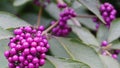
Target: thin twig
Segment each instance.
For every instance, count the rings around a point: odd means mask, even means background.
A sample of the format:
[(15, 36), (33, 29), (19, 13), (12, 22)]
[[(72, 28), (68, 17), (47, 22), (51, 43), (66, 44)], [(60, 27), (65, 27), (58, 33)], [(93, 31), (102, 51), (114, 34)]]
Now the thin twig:
[(97, 16), (92, 15), (77, 15), (77, 17), (84, 18), (93, 18)]
[(44, 31), (43, 30), (42, 35), (45, 35), (46, 34), (57, 25), (58, 25), (59, 22), (57, 21), (56, 23), (52, 25)]
[(112, 45), (113, 44), (109, 44), (105, 47), (102, 47), (103, 50), (109, 50)]
[(37, 25), (38, 27), (40, 25), (40, 21), (42, 13), (42, 9), (43, 10), (41, 6), (38, 14)]
[(105, 51), (108, 56), (112, 56), (112, 55), (109, 51), (105, 50)]

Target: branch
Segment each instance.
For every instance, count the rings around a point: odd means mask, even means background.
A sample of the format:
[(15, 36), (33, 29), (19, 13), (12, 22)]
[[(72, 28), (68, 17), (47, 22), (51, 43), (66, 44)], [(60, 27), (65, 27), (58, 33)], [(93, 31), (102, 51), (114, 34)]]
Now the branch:
[(37, 25), (38, 27), (40, 25), (40, 21), (42, 13), (43, 8), (41, 6), (38, 14)]
[(82, 18), (93, 18), (98, 16), (92, 15), (77, 15), (77, 17)]
[(56, 26), (57, 26), (59, 22), (58, 21), (52, 25), (44, 31), (43, 30), (42, 35), (45, 35), (46, 34)]

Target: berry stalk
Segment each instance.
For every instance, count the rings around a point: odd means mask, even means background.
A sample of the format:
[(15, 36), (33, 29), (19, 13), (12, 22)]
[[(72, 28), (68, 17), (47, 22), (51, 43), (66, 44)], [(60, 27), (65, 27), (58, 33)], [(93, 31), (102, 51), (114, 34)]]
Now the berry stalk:
[(43, 31), (41, 35), (45, 35), (46, 34), (56, 26), (58, 25), (58, 20), (57, 22), (50, 26), (50, 27)]
[(42, 15), (42, 11), (43, 9), (44, 8), (40, 7), (38, 15), (37, 24), (38, 27), (40, 24), (40, 20)]

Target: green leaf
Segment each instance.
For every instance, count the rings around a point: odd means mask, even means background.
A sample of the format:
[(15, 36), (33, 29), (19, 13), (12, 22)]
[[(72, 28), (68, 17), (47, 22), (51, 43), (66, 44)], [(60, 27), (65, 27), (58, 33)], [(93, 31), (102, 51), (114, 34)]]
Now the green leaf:
[(4, 54), (5, 51), (8, 50), (8, 40), (0, 40), (0, 64), (1, 68), (7, 68), (8, 66), (8, 62), (5, 57)]
[(91, 18), (78, 18), (78, 19), (80, 22), (82, 24), (88, 28), (94, 30), (96, 30), (95, 24), (96, 25), (92, 20)]
[[(61, 59), (55, 58), (56, 57), (47, 56), (47, 58), (54, 66), (54, 68), (90, 68), (88, 65), (82, 62), (80, 62), (70, 59), (63, 59), (65, 58)], [(45, 68), (50, 68), (51, 67), (47, 67)], [(42, 67), (44, 68), (46, 67)]]
[(89, 30), (85, 28), (72, 26), (72, 28), (73, 32), (77, 34), (78, 36), (83, 42), (84, 43), (88, 45), (100, 46), (99, 45), (97, 39), (95, 38)]
[(78, 0), (78, 2), (79, 2), (87, 8), (92, 12), (104, 23), (105, 23), (105, 22), (102, 17), (100, 13), (98, 7), (99, 9), (100, 4), (99, 4), (98, 0), (91, 0), (93, 1), (89, 0)]
[[(58, 20), (59, 18), (60, 10), (55, 3), (52, 3), (48, 5), (45, 9), (50, 15), (51, 16), (55, 19)], [(54, 9), (54, 10), (53, 11), (53, 9)]]
[(105, 56), (101, 55), (101, 59), (102, 59), (106, 66), (106, 68), (120, 68), (120, 66), (118, 62), (116, 62), (118, 61), (112, 58), (113, 57)]
[(52, 62), (49, 61), (51, 60), (46, 59), (46, 62), (44, 66), (40, 67), (41, 68), (56, 68)]
[(119, 63), (120, 61), (120, 52), (118, 55), (118, 59), (117, 59)]
[(4, 29), (3, 30), (0, 26), (0, 40), (3, 39), (9, 38), (13, 36), (10, 32)]
[(52, 54), (53, 55), (57, 57), (59, 57), (70, 58), (70, 57), (66, 51), (62, 45), (61, 47), (61, 43), (55, 38), (53, 38), (49, 40), (49, 42), (51, 46), (50, 51)]
[(7, 0), (0, 0), (0, 11), (5, 11), (11, 13), (16, 14), (20, 8), (16, 8)]
[[(93, 29), (91, 30), (96, 30), (95, 24), (96, 25), (93, 21), (92, 18), (84, 18), (80, 17), (76, 19), (82, 24), (88, 28)], [(90, 14), (88, 14), (87, 9), (85, 7), (81, 6), (79, 8), (75, 9), (75, 10), (79, 17), (80, 16), (90, 16)]]
[(20, 6), (32, 0), (14, 0), (14, 1), (13, 5), (16, 6)]
[(114, 49), (120, 49), (120, 41), (119, 40), (115, 40), (117, 41), (112, 42), (112, 44), (111, 48)]
[(74, 1), (71, 7), (75, 9), (77, 9), (81, 7), (82, 6), (78, 1)]
[(104, 66), (99, 56), (93, 48), (79, 42), (80, 41), (75, 41), (75, 39), (68, 39), (62, 38), (58, 38), (58, 39), (61, 44), (65, 49), (67, 52), (72, 58), (70, 59), (72, 59), (83, 62), (87, 64), (92, 68), (97, 68), (95, 67), (100, 68), (104, 68)]
[(116, 19), (115, 21), (113, 21), (111, 26), (110, 29), (108, 37), (108, 42), (111, 42), (119, 38), (120, 36), (120, 28), (119, 30), (120, 26), (120, 18)]
[(108, 39), (108, 34), (109, 30), (108, 29), (105, 25), (101, 24), (97, 32), (97, 38), (99, 42), (100, 45), (101, 43), (101, 42)]
[[(35, 25), (37, 21), (38, 15), (33, 13), (27, 13), (23, 15), (22, 18), (23, 19), (28, 22), (32, 25)], [(48, 26), (52, 20), (48, 18), (41, 17), (40, 24), (41, 25)]]
[(26, 26), (31, 25), (26, 22), (22, 20), (11, 14), (6, 12), (0, 12), (0, 27), (4, 28), (5, 29), (14, 28), (22, 26)]

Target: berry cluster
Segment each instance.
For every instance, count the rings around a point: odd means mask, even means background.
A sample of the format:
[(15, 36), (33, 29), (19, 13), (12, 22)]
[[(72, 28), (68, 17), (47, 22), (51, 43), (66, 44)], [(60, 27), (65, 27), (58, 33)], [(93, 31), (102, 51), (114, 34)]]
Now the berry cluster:
[(67, 25), (67, 21), (73, 17), (76, 17), (76, 15), (75, 11), (71, 8), (67, 8), (69, 7), (66, 8), (60, 13), (59, 24), (54, 28), (52, 30), (53, 35), (58, 36), (66, 36), (71, 32), (71, 28)]
[(67, 4), (62, 0), (57, 0), (58, 5), (57, 3), (58, 8), (66, 8), (67, 6)]
[(10, 38), (10, 41), (8, 45), (10, 48), (11, 49), (7, 51), (6, 50), (4, 54), (7, 59), (9, 63), (8, 66), (9, 64), (9, 68), (39, 68), (39, 66), (43, 66), (45, 64), (45, 60), (46, 54), (45, 54), (48, 50), (50, 47), (50, 45), (49, 45), (47, 40), (46, 37), (41, 35), (42, 31), (43, 33), (44, 27), (45, 26), (39, 26), (38, 28), (34, 28), (30, 26), (25, 26), (27, 27), (21, 27), (17, 29), (14, 30), (14, 33), (15, 37)]
[(117, 12), (114, 7), (115, 6), (111, 6), (113, 5), (109, 3), (105, 3), (100, 6), (100, 11), (103, 18), (109, 27), (111, 23), (116, 17), (116, 14)]
[(66, 8), (67, 6), (67, 4), (63, 2), (58, 2), (57, 6), (59, 7), (57, 8)]
[[(111, 54), (113, 55), (111, 57), (115, 59), (117, 59), (118, 55), (120, 52), (120, 50), (113, 50)], [(101, 45), (102, 47), (106, 47), (108, 44), (109, 43), (105, 40), (103, 41), (102, 41)], [(107, 54), (104, 50), (102, 54), (103, 55), (107, 55)]]
[[(103, 4), (99, 7), (101, 8), (99, 9), (101, 14), (103, 18), (106, 23), (106, 27), (108, 27), (109, 28), (111, 24), (112, 21), (115, 20), (117, 11), (115, 10), (114, 6), (111, 6), (113, 5), (107, 2)], [(92, 21), (96, 22), (96, 29), (98, 29), (100, 24), (100, 20), (96, 17), (92, 19), (94, 20)]]
[(50, 4), (50, 0), (33, 0), (33, 2), (35, 5), (45, 7), (49, 2)]

